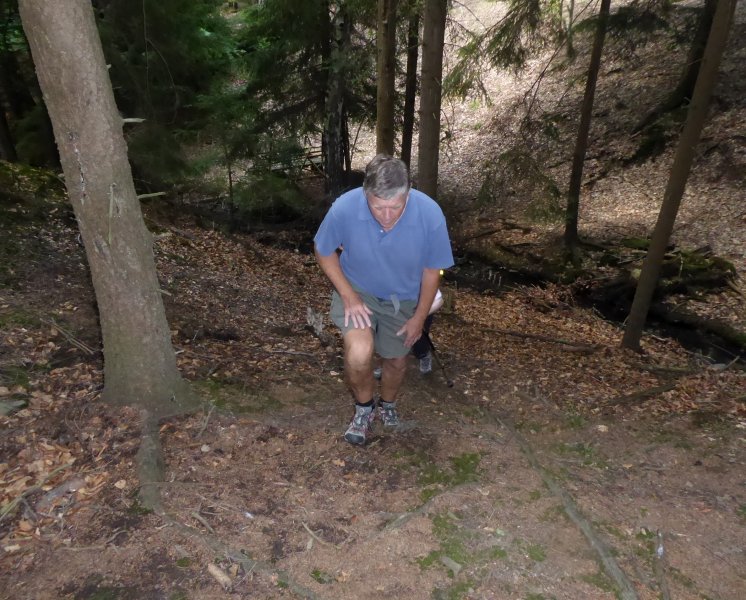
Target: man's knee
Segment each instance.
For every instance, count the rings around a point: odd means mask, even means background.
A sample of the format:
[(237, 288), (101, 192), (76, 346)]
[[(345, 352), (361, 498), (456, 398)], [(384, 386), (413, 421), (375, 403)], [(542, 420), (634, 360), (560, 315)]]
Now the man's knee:
[(405, 356), (394, 358), (384, 359), (384, 363), (385, 363), (392, 369), (397, 371), (402, 372), (406, 370), (408, 358), (406, 354)]
[[(355, 369), (361, 369), (369, 367), (371, 362), (374, 350), (374, 344), (372, 335), (367, 329), (358, 331), (350, 331), (345, 336), (345, 361), (348, 367)], [(369, 335), (363, 333), (368, 331)]]

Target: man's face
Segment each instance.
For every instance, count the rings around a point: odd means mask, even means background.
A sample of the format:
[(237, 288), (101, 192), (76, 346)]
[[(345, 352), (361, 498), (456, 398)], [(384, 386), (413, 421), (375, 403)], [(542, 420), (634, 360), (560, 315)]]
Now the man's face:
[(368, 194), (366, 196), (369, 208), (376, 221), (387, 231), (393, 227), (401, 216), (406, 206), (408, 196), (408, 192), (387, 200)]

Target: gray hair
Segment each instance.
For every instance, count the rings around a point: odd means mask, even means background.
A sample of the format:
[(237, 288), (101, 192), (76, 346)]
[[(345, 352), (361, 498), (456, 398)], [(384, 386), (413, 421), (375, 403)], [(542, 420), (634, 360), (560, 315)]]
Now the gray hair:
[(379, 154), (366, 166), (363, 188), (364, 192), (385, 200), (389, 200), (408, 193), (411, 184), (408, 168), (404, 162), (385, 154)]

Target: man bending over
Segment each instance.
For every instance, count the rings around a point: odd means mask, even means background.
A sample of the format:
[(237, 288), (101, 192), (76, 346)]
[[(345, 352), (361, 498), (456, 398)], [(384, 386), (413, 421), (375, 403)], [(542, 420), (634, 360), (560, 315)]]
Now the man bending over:
[[(345, 377), (355, 399), (355, 413), (344, 438), (352, 444), (364, 444), (377, 414), (385, 427), (396, 427), (399, 423), (396, 400), (405, 375), (408, 354), (413, 345), (422, 335), (423, 327), (439, 287), (440, 271), (454, 265), (444, 214), (436, 202), (425, 194), (411, 188), (408, 169), (402, 161), (385, 155), (378, 155), (367, 165), (363, 186), (344, 193), (331, 206), (314, 239), (317, 260), (334, 287), (330, 316), (343, 333)], [(376, 399), (376, 381), (373, 375), (373, 357), (375, 351), (382, 359), (380, 394)]]

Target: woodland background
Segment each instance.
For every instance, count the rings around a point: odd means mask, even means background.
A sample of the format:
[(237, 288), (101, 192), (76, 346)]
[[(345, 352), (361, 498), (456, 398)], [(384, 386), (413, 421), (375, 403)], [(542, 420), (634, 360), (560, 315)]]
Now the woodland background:
[[(415, 597), (420, 598), (740, 598), (746, 579), (744, 465), (746, 316), (742, 278), (746, 268), (744, 6), (734, 1), (522, 2), (464, 1), (220, 2), (5, 1), (0, 22), (0, 179), (0, 406), (2, 413), (0, 528), (5, 598)], [(325, 317), (329, 287), (310, 254), (312, 234), (334, 196), (360, 181), (360, 170), (380, 150), (401, 156), (411, 164), (416, 185), (437, 198), (447, 216), (458, 264), (444, 276), (448, 304), (433, 330), (437, 372), (422, 380), (413, 368), (401, 401), (408, 425), (396, 434), (379, 433), (367, 449), (352, 449), (340, 439), (351, 404), (342, 380), (340, 340)], [(672, 200), (681, 207), (660, 219), (661, 207)]]

